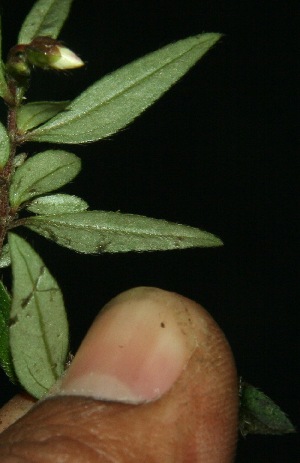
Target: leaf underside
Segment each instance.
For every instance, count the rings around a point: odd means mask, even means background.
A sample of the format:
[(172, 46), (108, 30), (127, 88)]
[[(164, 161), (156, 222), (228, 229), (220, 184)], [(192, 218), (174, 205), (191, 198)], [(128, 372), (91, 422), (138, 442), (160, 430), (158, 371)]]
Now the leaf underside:
[(37, 154), (33, 157), (25, 161), (16, 171), (13, 178), (9, 194), (10, 198), (10, 202), (13, 207), (17, 207), (21, 204), (35, 197), (57, 189), (68, 183), (78, 174), (81, 169), (81, 162), (79, 158), (72, 153), (60, 150), (48, 150)]
[(55, 280), (41, 259), (26, 241), (14, 234), (9, 233), (9, 243), (11, 251), (13, 282), (13, 293), (10, 324), (10, 343), (15, 372), (22, 386), (32, 395), (37, 398), (41, 398), (63, 373), (68, 349), (68, 325), (61, 292)]
[(37, 198), (31, 202), (27, 209), (28, 210), (37, 214), (41, 214), (45, 215), (50, 214), (73, 213), (77, 212), (81, 212), (87, 209), (88, 205), (84, 200), (74, 195), (63, 194), (59, 194), (51, 195), (44, 196)]
[(24, 219), (23, 224), (41, 235), (61, 245), (79, 252), (91, 254), (106, 252), (152, 251), (161, 250), (181, 249), (193, 247), (209, 247), (222, 245), (221, 240), (210, 233), (192, 227), (137, 215), (124, 214), (117, 212), (95, 211), (87, 211), (71, 214), (60, 214), (44, 216), (35, 216)]

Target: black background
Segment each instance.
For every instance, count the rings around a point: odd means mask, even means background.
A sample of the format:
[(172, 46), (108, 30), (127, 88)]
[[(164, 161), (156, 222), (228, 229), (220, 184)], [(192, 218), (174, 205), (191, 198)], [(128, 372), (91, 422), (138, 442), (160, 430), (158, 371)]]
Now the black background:
[[(86, 68), (67, 75), (35, 73), (28, 99), (71, 99), (95, 80), (134, 59), (178, 39), (205, 31), (224, 32), (224, 38), (199, 64), (156, 104), (122, 132), (96, 144), (66, 148), (82, 157), (84, 171), (65, 191), (80, 195), (89, 202), (91, 209), (117, 210), (171, 220), (196, 226), (215, 233), (224, 240), (224, 248), (139, 254), (83, 256), (59, 247), (26, 230), (22, 232), (39, 252), (62, 287), (71, 325), (71, 343), (74, 351), (102, 305), (119, 292), (138, 285), (151, 285), (178, 292), (203, 304), (212, 314), (225, 332), (232, 347), (240, 374), (275, 400), (299, 427), (299, 319), (295, 296), (297, 239), (296, 160), (297, 155), (294, 74), (296, 70), (296, 1), (187, 1), (99, 1), (77, 0), (60, 37), (87, 62)], [(237, 462), (294, 462), (296, 458), (296, 435), (279, 437), (251, 436), (239, 442)], [(1, 0), (5, 51), (15, 43), (18, 30), (33, 1)], [(1, 398), (3, 402), (15, 392), (5, 378), (1, 376)], [(47, 145), (29, 145), (27, 149), (42, 150)]]

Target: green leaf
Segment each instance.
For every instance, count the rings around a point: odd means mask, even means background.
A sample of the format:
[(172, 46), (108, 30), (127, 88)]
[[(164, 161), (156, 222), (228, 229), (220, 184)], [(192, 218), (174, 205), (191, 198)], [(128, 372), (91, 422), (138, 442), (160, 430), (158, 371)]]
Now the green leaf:
[(240, 431), (243, 436), (245, 436), (250, 433), (255, 434), (282, 434), (295, 432), (295, 428), (285, 414), (273, 401), (262, 392), (245, 382), (241, 382), (240, 401), (240, 414), (239, 421)]
[(37, 214), (54, 214), (69, 213), (82, 212), (88, 208), (88, 204), (82, 199), (78, 197), (73, 195), (63, 194), (56, 194), (54, 195), (43, 196), (33, 200), (27, 208), (28, 210)]
[(9, 245), (7, 244), (5, 244), (2, 249), (2, 252), (0, 258), (0, 268), (4, 268), (10, 266), (11, 263)]
[(96, 253), (109, 252), (148, 251), (178, 249), (193, 247), (205, 247), (218, 246), (222, 244), (221, 240), (211, 234), (195, 228), (146, 217), (116, 212), (96, 211), (88, 211), (72, 214), (60, 214), (52, 216), (35, 216), (24, 219), (23, 225), (52, 240), (61, 245), (79, 252), (91, 254)]
[(73, 0), (38, 0), (34, 5), (25, 19), (20, 31), (18, 38), (18, 44), (26, 44), (31, 42), (35, 37), (42, 36), (47, 36), (56, 39), (63, 25), (69, 14), (70, 8)]
[(0, 97), (5, 97), (9, 92), (5, 77), (5, 69), (4, 64), (2, 60), (2, 28), (1, 15), (0, 17)]
[(36, 398), (42, 398), (63, 373), (68, 349), (68, 325), (62, 295), (57, 283), (41, 259), (26, 241), (16, 235), (9, 233), (9, 242), (11, 251), (13, 282), (13, 294), (10, 325), (10, 345), (16, 374), (20, 382), (26, 390)]
[(29, 159), (17, 169), (13, 177), (10, 189), (10, 198), (11, 206), (15, 208), (24, 202), (32, 198), (57, 189), (71, 181), (79, 172), (81, 168), (81, 161), (76, 155), (62, 150), (48, 150), (37, 154), (33, 157)]
[(2, 61), (0, 59), (0, 97), (4, 98), (5, 96), (9, 94), (9, 91), (6, 83), (4, 69), (4, 65)]
[(9, 319), (10, 315), (11, 299), (9, 294), (0, 279), (0, 364), (3, 369), (9, 378), (12, 382), (16, 382), (15, 374), (12, 360), (9, 342)]
[(0, 121), (0, 168), (4, 167), (9, 157), (10, 149), (10, 144), (8, 135), (6, 130), (2, 123)]
[(59, 114), (42, 126), (27, 134), (24, 138), (29, 140), (59, 143), (80, 143), (102, 139), (118, 131), (127, 125), (152, 104), (178, 80), (217, 42), (221, 35), (216, 33), (207, 33), (178, 41), (133, 62), (96, 82), (71, 103), (64, 112)]
[(41, 101), (37, 102), (32, 102), (21, 106), (17, 114), (17, 122), (18, 130), (20, 134), (24, 133), (31, 129), (40, 125), (47, 121), (65, 109), (70, 102), (68, 101)]

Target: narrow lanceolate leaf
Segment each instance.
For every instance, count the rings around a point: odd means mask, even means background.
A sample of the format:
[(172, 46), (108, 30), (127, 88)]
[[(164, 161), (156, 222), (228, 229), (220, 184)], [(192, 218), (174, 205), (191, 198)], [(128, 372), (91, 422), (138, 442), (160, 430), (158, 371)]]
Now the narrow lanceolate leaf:
[(71, 181), (79, 172), (81, 168), (81, 161), (76, 155), (62, 150), (48, 150), (37, 154), (33, 157), (29, 159), (17, 169), (14, 175), (10, 189), (10, 202), (12, 207), (16, 207), (30, 199), (61, 187)]
[(33, 200), (26, 209), (37, 214), (42, 214), (44, 215), (51, 214), (72, 213), (85, 211), (88, 207), (88, 204), (82, 199), (78, 197), (73, 195), (63, 194), (57, 194), (53, 195), (49, 195), (40, 197)]
[(115, 212), (97, 211), (88, 211), (79, 213), (42, 216), (35, 216), (24, 219), (23, 224), (41, 235), (54, 241), (61, 245), (79, 252), (91, 254), (96, 253), (109, 252), (148, 251), (178, 249), (194, 247), (207, 247), (218, 246), (222, 244), (221, 240), (211, 234), (195, 228), (146, 217)]
[(9, 319), (10, 315), (11, 299), (9, 294), (0, 279), (0, 365), (12, 382), (16, 381), (14, 369), (11, 354), (9, 342)]
[(21, 106), (17, 114), (17, 122), (18, 130), (20, 134), (26, 133), (27, 131), (44, 123), (65, 109), (70, 102), (68, 101), (40, 101), (38, 102), (32, 102)]
[(2, 123), (0, 121), (0, 168), (4, 167), (8, 159), (10, 150), (10, 144), (8, 135), (6, 130)]
[(241, 434), (245, 436), (250, 433), (255, 434), (283, 434), (295, 432), (295, 428), (282, 410), (268, 397), (264, 393), (247, 383), (243, 382), (242, 381), (240, 395), (240, 411), (239, 424)]
[(20, 31), (18, 39), (18, 44), (26, 44), (31, 42), (35, 37), (42, 36), (47, 36), (56, 39), (63, 25), (69, 14), (70, 8), (73, 0), (38, 0), (33, 7), (25, 19)]
[(30, 133), (25, 138), (32, 140), (59, 143), (80, 143), (102, 139), (116, 132), (127, 125), (152, 104), (193, 66), (220, 38), (220, 34), (214, 33), (207, 33), (185, 39), (169, 45), (126, 66), (105, 77), (90, 87), (69, 105), (65, 111)]
[(62, 295), (57, 283), (41, 259), (26, 241), (14, 234), (9, 234), (9, 242), (11, 251), (13, 280), (13, 293), (10, 323), (10, 343), (15, 372), (20, 382), (27, 391), (37, 398), (41, 398), (51, 387), (63, 372), (68, 350), (68, 327)]

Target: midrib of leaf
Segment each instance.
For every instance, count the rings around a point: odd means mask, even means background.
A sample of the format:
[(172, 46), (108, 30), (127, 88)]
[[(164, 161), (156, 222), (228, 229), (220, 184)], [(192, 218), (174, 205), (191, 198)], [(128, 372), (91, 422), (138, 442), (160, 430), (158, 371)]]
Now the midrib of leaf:
[[(49, 7), (45, 15), (44, 14), (45, 18), (47, 14), (48, 16), (49, 10), (50, 12), (53, 6), (53, 3), (56, 3), (56, 0), (54, 0)], [(37, 31), (35, 35), (38, 36), (39, 34), (40, 29), (41, 31), (41, 26), (45, 25), (42, 23), (38, 30)]]
[[(96, 231), (100, 229), (103, 230), (109, 230), (107, 231), (116, 230), (112, 227), (103, 226), (88, 224), (90, 225), (84, 225), (86, 224), (80, 225), (82, 224), (77, 225), (72, 223), (72, 225), (70, 225), (67, 223), (58, 221), (58, 223), (69, 229), (74, 230), (74, 229), (79, 230), (86, 230), (88, 231), (89, 229), (96, 230)], [(45, 217), (41, 216), (42, 219), (45, 219), (43, 218)], [(54, 222), (50, 221), (51, 224), (54, 224), (52, 223)], [(145, 235), (146, 236), (147, 236), (146, 232)]]
[[(73, 231), (76, 230), (85, 230), (89, 233), (89, 230), (94, 231), (104, 231), (115, 232), (120, 234), (129, 235), (135, 235), (139, 237), (145, 237), (152, 236), (166, 238), (174, 239), (179, 237), (173, 234), (167, 234), (163, 232), (155, 231), (157, 230), (147, 232), (145, 231), (142, 232), (138, 230), (128, 227), (129, 228), (118, 226), (113, 226), (109, 227), (104, 225), (82, 224), (78, 224), (72, 223), (70, 226), (68, 223), (58, 220), (58, 224), (50, 220), (50, 224), (54, 226), (63, 226), (68, 229)], [(42, 215), (41, 217), (45, 223), (46, 221)], [(38, 219), (39, 216), (33, 216)], [(89, 211), (92, 212), (97, 212), (95, 211)], [(207, 240), (210, 241), (210, 239)]]
[[(66, 165), (58, 167), (55, 170), (51, 171), (51, 173), (46, 174), (38, 179), (38, 180), (30, 185), (30, 189), (29, 190), (26, 188), (25, 192), (27, 191), (32, 192), (30, 191), (34, 190), (35, 186), (36, 185), (46, 178), (55, 173), (61, 170), (66, 168)], [(38, 193), (37, 194), (38, 196)]]
[[(20, 254), (27, 269), (27, 271), (31, 281), (33, 289), (33, 298), (34, 298), (37, 309), (39, 324), (40, 325), (43, 336), (42, 336), (44, 347), (45, 345), (45, 350), (50, 366), (52, 366), (54, 362), (51, 356), (51, 350), (46, 338), (45, 332), (44, 323), (42, 314), (38, 300), (37, 300), (35, 292), (37, 288), (38, 280), (38, 278), (36, 282), (32, 274), (28, 265), (27, 261), (22, 252), (23, 251), (19, 249)], [(57, 378), (53, 371), (51, 367), (51, 372), (54, 379), (56, 380)], [(30, 372), (31, 376), (33, 377), (32, 373)], [(36, 379), (34, 376), (34, 380), (36, 381)], [(42, 385), (42, 387), (44, 387), (45, 388), (46, 387)]]
[(50, 175), (51, 175), (61, 170), (66, 168), (66, 165), (62, 165), (64, 166), (60, 166), (56, 168), (57, 169), (50, 171), (52, 172), (44, 175), (45, 176), (39, 177), (39, 180), (32, 184), (32, 188), (33, 187), (40, 182), (46, 178)]
[[(134, 82), (130, 85), (115, 94), (108, 99), (103, 101), (97, 105), (93, 106), (89, 108), (84, 111), (84, 115), (89, 114), (94, 111), (99, 107), (107, 105), (116, 99), (135, 87), (137, 87), (143, 83), (147, 79), (162, 70), (166, 67), (175, 62), (195, 48), (199, 46), (198, 44), (192, 46), (187, 50), (183, 52), (175, 57), (170, 59), (167, 63), (165, 63), (160, 67), (148, 73), (143, 77), (139, 78), (139, 80)], [(71, 116), (72, 107), (67, 107), (66, 111), (70, 110), (70, 117), (72, 121), (76, 121), (82, 118), (82, 110), (77, 115)], [(66, 119), (60, 123), (54, 126), (59, 127), (66, 123)], [(47, 127), (45, 127), (45, 132), (52, 126), (50, 125)], [(75, 99), (73, 103), (77, 103)], [(97, 82), (91, 85), (94, 86)], [(108, 77), (107, 75), (102, 78)], [(88, 88), (86, 92), (90, 89)]]

